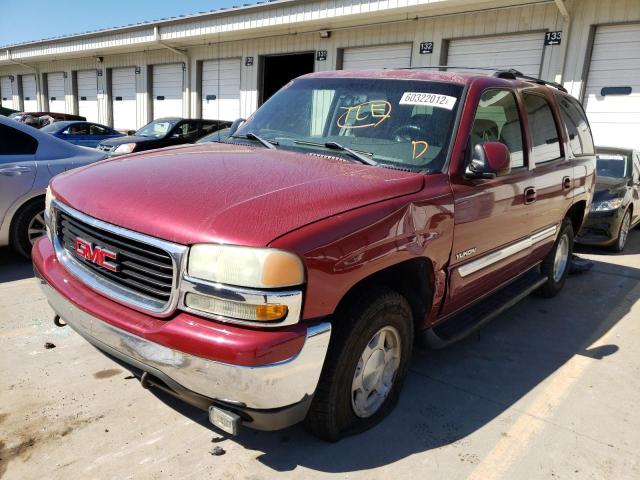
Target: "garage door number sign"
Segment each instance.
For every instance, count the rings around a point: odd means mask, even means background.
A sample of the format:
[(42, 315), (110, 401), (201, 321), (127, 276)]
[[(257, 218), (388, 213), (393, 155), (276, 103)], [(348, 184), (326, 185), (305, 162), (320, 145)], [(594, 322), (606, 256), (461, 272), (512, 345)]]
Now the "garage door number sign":
[(562, 35), (562, 31), (554, 31), (552, 32), (546, 32), (545, 34), (545, 38), (544, 45), (560, 45), (561, 43)]
[(404, 92), (399, 103), (401, 105), (415, 105), (428, 106), (450, 110), (454, 108), (457, 98), (441, 94), (413, 92)]

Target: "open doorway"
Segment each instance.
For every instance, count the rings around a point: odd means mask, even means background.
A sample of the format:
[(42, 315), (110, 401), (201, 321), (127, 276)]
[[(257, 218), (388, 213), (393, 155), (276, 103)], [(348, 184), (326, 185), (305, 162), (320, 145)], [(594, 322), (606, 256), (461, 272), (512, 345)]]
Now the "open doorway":
[(262, 86), (260, 93), (260, 104), (264, 103), (270, 97), (291, 80), (297, 77), (314, 71), (315, 53), (313, 52), (263, 56), (260, 58), (261, 64), (261, 73), (262, 81), (260, 82)]

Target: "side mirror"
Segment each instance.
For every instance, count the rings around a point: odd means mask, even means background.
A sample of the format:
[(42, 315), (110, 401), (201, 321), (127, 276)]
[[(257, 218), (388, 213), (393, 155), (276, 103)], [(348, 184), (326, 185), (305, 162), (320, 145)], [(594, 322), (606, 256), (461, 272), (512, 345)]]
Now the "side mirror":
[(234, 121), (230, 127), (229, 132), (229, 136), (231, 136), (235, 134), (235, 133), (242, 123), (246, 121), (244, 118), (239, 118)]
[(491, 179), (495, 178), (499, 175), (504, 175), (510, 173), (510, 154), (507, 148), (503, 143), (497, 142), (488, 142), (476, 145), (472, 153), (471, 159), (465, 171), (465, 177), (475, 179)]
[(136, 131), (132, 130), (127, 130), (126, 135), (129, 136), (135, 135)]

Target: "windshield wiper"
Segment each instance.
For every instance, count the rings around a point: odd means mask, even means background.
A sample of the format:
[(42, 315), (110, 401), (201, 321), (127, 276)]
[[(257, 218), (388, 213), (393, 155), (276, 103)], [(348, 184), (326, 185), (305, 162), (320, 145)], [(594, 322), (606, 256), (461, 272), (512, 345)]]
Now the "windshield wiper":
[(236, 135), (232, 135), (232, 138), (246, 138), (246, 139), (259, 141), (261, 143), (266, 147), (270, 149), (276, 149), (275, 145), (277, 145), (277, 142), (272, 142), (265, 139), (251, 132), (249, 132), (243, 136)]
[(336, 142), (327, 142), (323, 144), (319, 143), (309, 142), (301, 140), (294, 140), (295, 145), (296, 144), (323, 147), (334, 150), (342, 151), (348, 154), (353, 158), (361, 163), (372, 166), (376, 166), (379, 164), (371, 158), (365, 156), (366, 154), (371, 155), (370, 153), (360, 153), (342, 145)]

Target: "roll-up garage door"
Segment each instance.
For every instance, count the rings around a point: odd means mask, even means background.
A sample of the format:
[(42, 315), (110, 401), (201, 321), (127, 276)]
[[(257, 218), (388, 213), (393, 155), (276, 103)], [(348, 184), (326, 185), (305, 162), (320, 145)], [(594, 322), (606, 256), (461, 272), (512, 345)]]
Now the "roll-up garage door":
[(78, 111), (79, 115), (84, 116), (88, 121), (95, 122), (99, 122), (97, 96), (97, 76), (95, 70), (77, 71), (77, 84), (78, 106)]
[(38, 110), (37, 101), (37, 94), (36, 79), (35, 75), (22, 75), (22, 82), (23, 106), (24, 112), (35, 112)]
[(229, 59), (227, 60), (218, 60), (204, 61), (202, 65), (202, 118), (233, 121), (240, 117), (240, 59)]
[(621, 25), (597, 27), (594, 40), (584, 98), (585, 107), (593, 132), (596, 144), (602, 146), (640, 148), (640, 24)]
[(4, 77), (0, 77), (0, 97), (2, 100), (2, 106), (10, 109), (14, 109), (13, 100), (13, 84), (10, 77), (6, 76)]
[(49, 73), (46, 75), (47, 81), (47, 91), (49, 103), (49, 111), (59, 113), (66, 113), (65, 104), (65, 86), (63, 73)]
[(343, 54), (342, 68), (346, 70), (359, 69), (407, 68), (411, 66), (411, 58), (412, 44), (394, 44), (379, 46), (348, 48), (344, 49)]
[[(513, 68), (527, 75), (538, 77), (540, 72), (544, 46), (544, 36), (542, 32), (532, 33), (503, 35), (475, 38), (450, 40), (448, 45), (447, 64), (453, 67), (461, 67), (506, 69)], [(464, 71), (464, 68), (450, 68), (456, 71)]]
[(154, 65), (152, 70), (153, 78), (153, 119), (165, 117), (181, 117), (183, 110), (183, 73), (182, 64), (168, 64), (166, 65)]
[(135, 68), (117, 68), (112, 70), (111, 77), (111, 90), (113, 110), (113, 128), (124, 131), (136, 129), (136, 89)]

